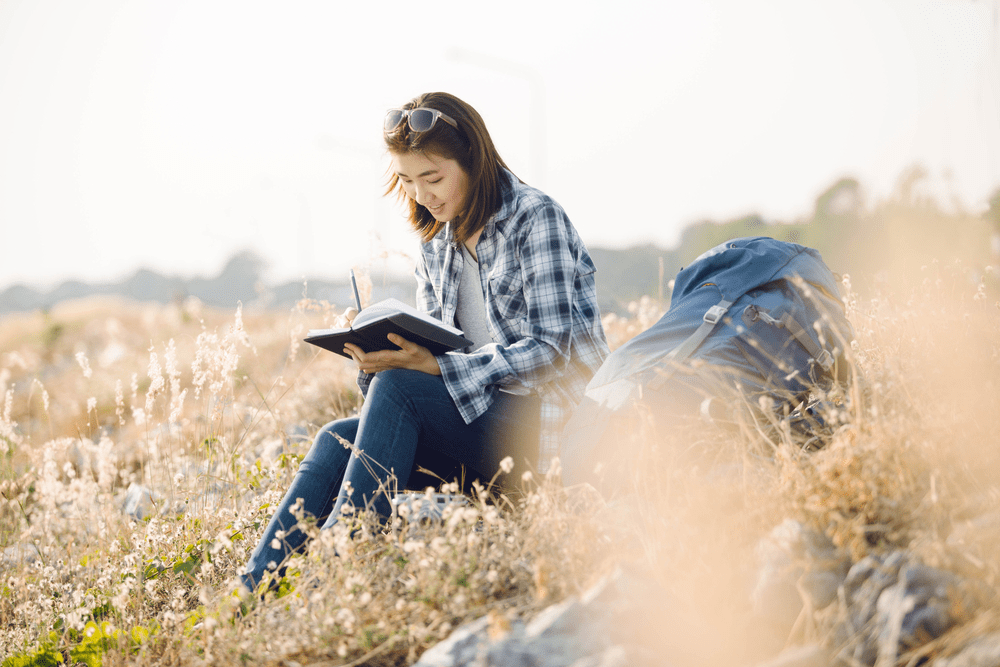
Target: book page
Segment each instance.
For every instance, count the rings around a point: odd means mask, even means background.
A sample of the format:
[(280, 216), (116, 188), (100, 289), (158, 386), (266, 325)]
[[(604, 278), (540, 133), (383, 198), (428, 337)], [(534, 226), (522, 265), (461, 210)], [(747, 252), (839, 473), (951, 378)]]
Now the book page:
[(344, 333), (349, 332), (351, 329), (335, 328), (329, 329), (308, 329), (306, 336), (308, 338), (331, 334)]
[(445, 324), (441, 321), (394, 298), (389, 298), (365, 308), (356, 316), (351, 326), (355, 328), (360, 327), (366, 324), (386, 318), (397, 313), (404, 313), (460, 336), (462, 332), (458, 329)]

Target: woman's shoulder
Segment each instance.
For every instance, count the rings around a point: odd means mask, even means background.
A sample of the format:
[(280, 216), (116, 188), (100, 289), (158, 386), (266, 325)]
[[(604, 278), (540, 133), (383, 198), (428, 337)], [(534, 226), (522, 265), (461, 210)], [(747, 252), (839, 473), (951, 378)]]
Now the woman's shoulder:
[(513, 225), (522, 233), (528, 233), (532, 228), (554, 226), (573, 228), (565, 209), (550, 195), (535, 187), (514, 179), (504, 207), (506, 215), (503, 216), (508, 225)]

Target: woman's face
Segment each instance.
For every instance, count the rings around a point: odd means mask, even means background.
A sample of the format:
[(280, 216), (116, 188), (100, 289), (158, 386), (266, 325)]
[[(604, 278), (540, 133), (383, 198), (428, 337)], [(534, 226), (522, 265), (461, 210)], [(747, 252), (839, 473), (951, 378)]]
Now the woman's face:
[(432, 154), (408, 153), (391, 153), (391, 168), (398, 177), (407, 196), (426, 208), (436, 220), (444, 222), (453, 220), (464, 211), (468, 192), (468, 176), (456, 160), (445, 158)]

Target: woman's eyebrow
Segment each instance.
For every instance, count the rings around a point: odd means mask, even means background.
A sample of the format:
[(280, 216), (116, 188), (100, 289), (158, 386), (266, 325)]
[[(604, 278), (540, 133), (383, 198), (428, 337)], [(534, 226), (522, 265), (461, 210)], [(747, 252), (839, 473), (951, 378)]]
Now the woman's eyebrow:
[[(438, 173), (439, 169), (433, 169), (422, 172), (415, 177), (419, 178)], [(397, 175), (404, 178), (409, 178), (407, 175), (401, 172), (397, 171)]]

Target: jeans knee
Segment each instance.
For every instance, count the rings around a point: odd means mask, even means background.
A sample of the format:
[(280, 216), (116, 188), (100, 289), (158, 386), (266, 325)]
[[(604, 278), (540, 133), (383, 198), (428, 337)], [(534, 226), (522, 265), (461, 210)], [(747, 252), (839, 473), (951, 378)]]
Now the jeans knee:
[(396, 368), (384, 370), (376, 374), (371, 383), (369, 391), (374, 392), (385, 392), (389, 391), (401, 394), (408, 394), (407, 388), (412, 386), (414, 382), (418, 382), (421, 380), (420, 375), (426, 376), (428, 374), (409, 369)]
[(358, 427), (358, 418), (347, 418), (333, 421), (327, 424), (317, 432), (310, 449), (299, 467), (318, 468), (325, 470), (332, 470), (342, 467), (350, 454), (341, 439), (353, 444), (356, 438)]

